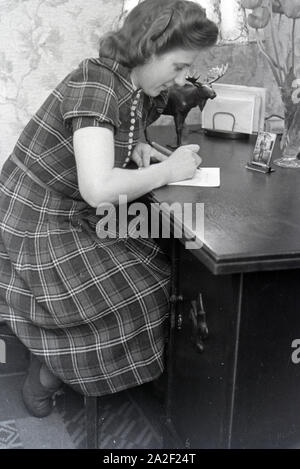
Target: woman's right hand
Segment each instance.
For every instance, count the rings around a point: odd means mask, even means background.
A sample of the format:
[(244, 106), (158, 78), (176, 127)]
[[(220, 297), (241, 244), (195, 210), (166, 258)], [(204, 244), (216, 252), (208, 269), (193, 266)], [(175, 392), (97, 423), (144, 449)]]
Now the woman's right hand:
[(169, 173), (169, 179), (168, 183), (176, 182), (178, 181), (192, 178), (195, 174), (197, 167), (201, 164), (202, 160), (200, 156), (196, 153), (200, 149), (199, 145), (195, 144), (190, 144), (181, 146), (174, 151), (163, 164), (168, 165)]

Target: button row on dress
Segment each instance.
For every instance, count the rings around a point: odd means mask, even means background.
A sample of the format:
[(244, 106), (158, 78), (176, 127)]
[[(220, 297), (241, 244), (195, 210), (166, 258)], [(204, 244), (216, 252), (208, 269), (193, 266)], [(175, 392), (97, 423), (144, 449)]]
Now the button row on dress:
[(139, 91), (136, 96), (132, 103), (130, 115), (131, 116), (131, 120), (130, 121), (131, 125), (129, 129), (130, 130), (129, 134), (128, 147), (128, 154), (122, 167), (125, 168), (128, 163), (129, 163), (132, 150), (133, 146), (133, 138), (135, 126), (136, 118), (135, 119), (136, 113), (135, 115), (137, 105), (139, 100), (141, 91)]

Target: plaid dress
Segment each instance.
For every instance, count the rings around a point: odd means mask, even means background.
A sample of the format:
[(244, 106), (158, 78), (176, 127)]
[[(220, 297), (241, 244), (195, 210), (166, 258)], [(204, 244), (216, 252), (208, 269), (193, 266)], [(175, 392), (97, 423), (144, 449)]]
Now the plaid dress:
[(152, 239), (126, 237), (100, 239), (95, 232), (99, 218), (94, 210), (80, 196), (72, 141), (74, 130), (86, 126), (103, 126), (113, 129), (115, 142), (115, 167), (125, 167), (143, 127), (148, 125), (158, 117), (166, 103), (167, 96), (163, 93), (156, 98), (152, 98), (133, 88), (130, 78), (130, 70), (109, 58), (86, 59), (56, 87), (24, 129), (11, 155), (4, 164), (0, 178), (0, 318), (4, 319), (19, 338), (60, 379), (82, 394), (100, 396), (145, 383), (158, 377), (163, 370), (164, 326), (169, 304), (170, 267), (167, 258)]

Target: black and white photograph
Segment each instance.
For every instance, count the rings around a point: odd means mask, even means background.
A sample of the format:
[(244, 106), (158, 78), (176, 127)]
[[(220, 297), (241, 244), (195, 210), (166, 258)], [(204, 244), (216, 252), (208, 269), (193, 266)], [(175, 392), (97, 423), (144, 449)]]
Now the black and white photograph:
[(251, 163), (262, 166), (269, 166), (270, 162), (271, 162), (272, 154), (277, 135), (275, 133), (265, 132), (259, 132), (256, 143), (254, 149), (253, 158)]
[[(95, 455), (99, 464), (203, 464), (201, 450), (275, 450), (300, 449), (300, 0), (0, 0), (0, 450), (18, 450), (69, 450), (73, 454)], [(209, 123), (209, 115), (218, 116), (216, 126)], [(223, 124), (229, 114), (235, 125)]]

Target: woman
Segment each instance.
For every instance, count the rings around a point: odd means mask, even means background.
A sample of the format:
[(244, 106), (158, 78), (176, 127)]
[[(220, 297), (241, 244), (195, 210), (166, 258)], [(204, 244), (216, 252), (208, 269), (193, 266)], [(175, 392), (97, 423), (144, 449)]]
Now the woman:
[[(3, 166), (0, 181), (1, 194), (0, 203), (1, 236), (0, 241), (0, 281), (1, 315), (24, 344), (31, 350), (33, 358), (23, 389), (23, 399), (30, 413), (39, 417), (47, 416), (52, 410), (52, 397), (63, 381), (82, 394), (98, 396), (123, 390), (155, 379), (163, 372), (164, 333), (163, 328), (168, 311), (170, 270), (167, 258), (152, 239), (115, 238), (99, 239), (96, 234), (96, 208), (103, 203), (118, 204), (119, 196), (124, 195), (131, 201), (164, 184), (192, 177), (201, 160), (197, 153), (198, 145), (182, 146), (167, 158), (144, 143), (138, 143), (140, 130), (158, 118), (167, 102), (167, 89), (174, 84), (184, 85), (187, 72), (201, 50), (214, 44), (218, 35), (217, 26), (206, 18), (205, 12), (197, 3), (181, 0), (146, 0), (133, 9), (118, 32), (107, 34), (101, 41), (99, 58), (85, 60), (61, 82), (26, 126), (11, 155)], [(137, 169), (125, 169), (130, 160), (137, 164)], [(159, 161), (154, 165), (150, 164), (151, 160)]]

